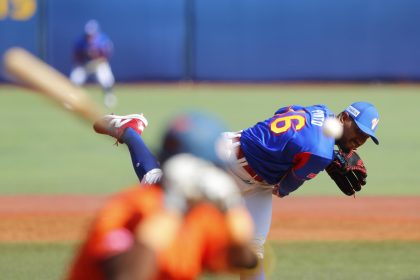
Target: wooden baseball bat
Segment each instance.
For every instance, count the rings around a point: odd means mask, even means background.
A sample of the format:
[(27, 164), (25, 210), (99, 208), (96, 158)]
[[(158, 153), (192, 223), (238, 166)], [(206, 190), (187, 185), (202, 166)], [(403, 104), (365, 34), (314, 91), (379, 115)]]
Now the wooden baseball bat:
[(40, 94), (44, 95), (57, 103), (64, 109), (72, 112), (91, 124), (103, 115), (103, 108), (93, 101), (83, 89), (71, 83), (69, 79), (55, 69), (45, 63), (41, 60), (22, 48), (14, 47), (6, 51), (3, 60), (5, 70), (12, 78)]

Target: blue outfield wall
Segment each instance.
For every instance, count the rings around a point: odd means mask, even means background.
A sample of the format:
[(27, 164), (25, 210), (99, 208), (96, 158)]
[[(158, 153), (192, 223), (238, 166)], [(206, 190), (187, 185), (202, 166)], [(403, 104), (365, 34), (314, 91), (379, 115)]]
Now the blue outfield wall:
[[(186, 35), (185, 4), (185, 0), (109, 0), (105, 2), (101, 0), (54, 0), (49, 1), (39, 0), (35, 14), (30, 18), (17, 21), (9, 15), (2, 17), (1, 5), (4, 0), (0, 0), (0, 50), (2, 54), (9, 46), (18, 45), (31, 50), (66, 75), (70, 73), (72, 65), (72, 48), (75, 41), (83, 32), (84, 25), (90, 19), (97, 19), (102, 28), (110, 37), (113, 41), (115, 46), (115, 53), (111, 60), (111, 64), (117, 81), (160, 80), (179, 80), (184, 78), (185, 68)], [(13, 5), (10, 1), (9, 14), (13, 12)], [(32, 2), (37, 0), (18, 0), (24, 2)]]
[[(94, 18), (100, 22), (103, 29), (114, 41), (115, 53), (111, 62), (117, 81), (168, 80), (255, 81), (322, 80), (420, 80), (420, 1), (412, 0), (257, 0), (109, 0), (105, 2), (100, 0), (18, 0), (0, 0), (0, 53), (12, 45), (21, 45), (42, 57), (65, 74), (69, 74), (71, 67), (71, 48), (76, 38), (80, 35), (87, 20)], [(35, 6), (33, 13), (19, 16), (19, 3), (26, 3), (26, 10)], [(5, 10), (3, 3), (9, 3)]]
[(71, 66), (71, 49), (76, 38), (82, 34), (85, 23), (90, 19), (94, 18), (100, 23), (102, 28), (114, 42), (115, 52), (111, 62), (114, 73), (118, 81), (142, 80), (174, 80), (181, 79), (184, 73), (185, 27), (184, 1), (164, 0), (126, 0), (122, 1), (116, 0), (107, 0), (105, 5), (104, 0), (78, 0), (62, 1), (49, 1), (48, 8), (48, 32), (49, 36), (48, 45), (48, 61), (63, 71), (69, 73)]
[(195, 72), (197, 79), (220, 80), (289, 80), (316, 79), (331, 80), (408, 79), (420, 79), (420, 1), (412, 0), (351, 0), (343, 1), (321, 0), (292, 0), (288, 1), (268, 0), (196, 0), (196, 15), (195, 43), (196, 49)]
[[(3, 3), (0, 1), (0, 57), (2, 57), (4, 52), (9, 48), (17, 45), (23, 47), (34, 54), (39, 54), (39, 38), (42, 36), (39, 33), (39, 28), (41, 21), (35, 0), (32, 0), (32, 4), (25, 9), (14, 10)], [(0, 82), (2, 79), (4, 75), (2, 67), (0, 70)]]

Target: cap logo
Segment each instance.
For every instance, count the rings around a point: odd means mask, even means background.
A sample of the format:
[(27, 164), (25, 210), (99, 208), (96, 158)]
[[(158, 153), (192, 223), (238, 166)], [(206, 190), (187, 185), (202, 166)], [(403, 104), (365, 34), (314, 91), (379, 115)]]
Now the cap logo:
[(372, 122), (371, 129), (374, 130), (379, 122), (379, 119), (375, 118), (371, 120), (373, 121)]
[(357, 117), (360, 113), (360, 111), (355, 108), (354, 107), (350, 105), (347, 109), (346, 111), (348, 111), (350, 113), (355, 117)]

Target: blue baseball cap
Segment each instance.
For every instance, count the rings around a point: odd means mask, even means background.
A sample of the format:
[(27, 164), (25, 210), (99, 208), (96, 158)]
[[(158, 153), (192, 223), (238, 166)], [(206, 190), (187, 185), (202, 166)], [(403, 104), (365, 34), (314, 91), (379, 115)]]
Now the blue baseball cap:
[(346, 108), (345, 111), (350, 115), (357, 125), (362, 131), (370, 136), (375, 144), (380, 144), (375, 134), (379, 120), (379, 114), (377, 110), (373, 104), (366, 102), (355, 102)]

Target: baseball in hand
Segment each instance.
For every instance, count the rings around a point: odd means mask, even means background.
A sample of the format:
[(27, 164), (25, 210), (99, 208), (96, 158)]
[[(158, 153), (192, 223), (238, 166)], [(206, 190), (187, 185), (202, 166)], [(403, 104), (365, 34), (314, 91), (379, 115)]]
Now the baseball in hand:
[(322, 129), (323, 129), (323, 132), (326, 136), (331, 137), (335, 139), (337, 139), (341, 137), (343, 133), (343, 127), (339, 120), (333, 117), (329, 118), (327, 118), (324, 122)]

